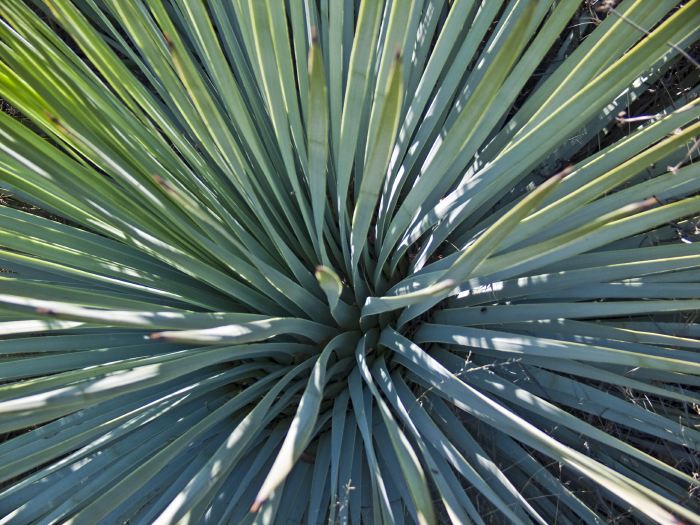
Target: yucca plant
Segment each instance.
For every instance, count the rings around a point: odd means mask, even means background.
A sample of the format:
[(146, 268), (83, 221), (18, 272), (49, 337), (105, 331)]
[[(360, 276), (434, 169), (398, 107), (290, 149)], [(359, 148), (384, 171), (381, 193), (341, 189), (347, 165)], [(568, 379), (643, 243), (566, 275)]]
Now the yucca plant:
[(7, 202), (0, 210), (0, 524), (339, 523), (699, 523), (700, 327), (693, 312), (700, 307), (700, 243), (694, 243), (700, 206), (698, 63), (692, 56), (700, 25), (700, 1), (460, 0), (1, 0), (0, 5), (0, 94), (15, 114), (0, 114), (0, 184)]

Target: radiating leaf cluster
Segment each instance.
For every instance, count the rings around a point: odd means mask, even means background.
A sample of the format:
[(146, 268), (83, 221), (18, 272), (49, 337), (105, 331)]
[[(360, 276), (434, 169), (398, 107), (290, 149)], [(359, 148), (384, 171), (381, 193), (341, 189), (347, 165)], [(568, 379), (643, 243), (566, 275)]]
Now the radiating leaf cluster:
[[(700, 243), (696, 242), (700, 209), (700, 77), (692, 47), (700, 38), (700, 0), (596, 2), (573, 0), (4, 0), (0, 4), (0, 96), (24, 118), (0, 112), (0, 189), (14, 200), (0, 207), (0, 524), (476, 523), (602, 524), (625, 516), (640, 523), (698, 523), (700, 424)], [(634, 114), (637, 102), (664, 88), (651, 114)], [(683, 68), (691, 72), (669, 89), (664, 81)]]

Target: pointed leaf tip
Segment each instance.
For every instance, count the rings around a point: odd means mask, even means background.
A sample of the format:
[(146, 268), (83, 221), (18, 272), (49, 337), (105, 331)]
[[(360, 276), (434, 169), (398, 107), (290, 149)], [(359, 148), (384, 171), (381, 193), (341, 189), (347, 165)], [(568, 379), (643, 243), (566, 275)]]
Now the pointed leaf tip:
[(162, 33), (164, 40), (169, 51), (169, 52), (173, 53), (175, 52), (175, 48), (174, 43), (170, 37), (166, 33)]
[(639, 203), (640, 209), (646, 209), (651, 208), (661, 203), (659, 200), (656, 196), (652, 196)]
[(332, 306), (338, 302), (343, 290), (343, 285), (338, 275), (331, 269), (325, 266), (318, 266), (315, 272), (315, 276), (324, 292), (328, 295), (328, 299)]
[(44, 315), (55, 315), (56, 312), (52, 309), (44, 307), (37, 307), (35, 310), (37, 314)]
[(570, 164), (571, 165), (568, 165), (559, 172), (552, 176), (551, 179), (555, 179), (555, 181), (559, 181), (570, 175), (574, 170), (574, 166)]

